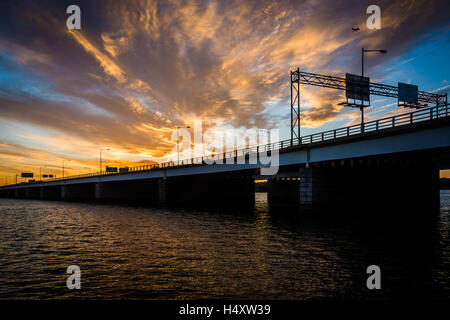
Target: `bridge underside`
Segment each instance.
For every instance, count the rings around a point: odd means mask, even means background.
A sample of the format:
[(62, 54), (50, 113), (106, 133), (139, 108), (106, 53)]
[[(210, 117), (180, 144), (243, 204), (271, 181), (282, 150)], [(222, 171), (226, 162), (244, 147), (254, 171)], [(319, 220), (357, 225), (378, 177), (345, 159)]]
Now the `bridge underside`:
[(379, 213), (397, 211), (429, 211), (438, 212), (440, 203), (439, 192), (439, 160), (415, 153), (411, 154), (380, 158), (367, 158), (348, 160), (331, 161), (312, 164), (308, 167), (290, 168), (289, 177), (268, 179), (268, 197), (269, 205), (275, 208), (292, 207), (297, 207), (302, 211), (322, 211), (345, 210), (357, 212), (375, 211)]
[(254, 181), (253, 176), (255, 172), (252, 170), (244, 173), (238, 172), (231, 174), (216, 174), (198, 175), (160, 179), (156, 179), (106, 182), (71, 184), (56, 186), (18, 188), (14, 189), (0, 189), (0, 196), (11, 198), (74, 201), (90, 201), (114, 203), (164, 204), (182, 205), (187, 204), (202, 204), (218, 206), (254, 206)]
[(241, 206), (249, 207), (254, 205), (254, 186), (253, 171), (243, 173), (225, 174), (190, 176), (160, 180), (160, 201), (175, 204), (192, 204), (213, 205), (218, 207)]
[[(332, 212), (337, 209), (346, 211), (365, 212), (372, 209), (378, 213), (416, 211), (439, 212), (439, 169), (448, 168), (449, 147), (439, 149), (339, 160), (315, 162), (307, 164), (281, 166), (279, 174), (268, 179), (268, 200), (270, 208), (296, 208), (303, 212), (308, 211), (317, 211)], [(216, 207), (231, 206), (240, 207), (244, 206), (248, 207), (254, 205), (254, 177), (259, 171), (252, 169), (225, 173), (203, 174), (173, 177), (119, 181), (111, 181), (42, 186), (28, 186), (19, 188), (0, 189), (0, 196), (15, 198), (76, 201), (118, 202), (153, 204), (163, 203), (179, 205), (193, 204), (212, 205)]]

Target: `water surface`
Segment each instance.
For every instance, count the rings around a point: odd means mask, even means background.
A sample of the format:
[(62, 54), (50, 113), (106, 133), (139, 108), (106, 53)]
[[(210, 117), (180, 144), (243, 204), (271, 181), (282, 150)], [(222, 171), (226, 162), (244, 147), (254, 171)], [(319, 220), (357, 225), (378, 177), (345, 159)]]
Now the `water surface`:
[[(390, 219), (364, 215), (363, 208), (360, 217), (348, 217), (339, 214), (315, 215), (281, 215), (268, 210), (265, 193), (257, 193), (255, 209), (247, 211), (225, 210), (190, 210), (11, 199), (0, 199), (0, 298), (60, 299), (65, 298), (126, 299), (190, 299), (205, 298), (300, 299), (329, 298), (362, 299), (404, 297), (450, 298), (450, 258), (449, 241), (450, 191), (441, 191), (441, 211), (433, 223), (411, 226), (407, 218), (399, 222), (391, 223)], [(380, 265), (382, 272), (382, 290), (369, 292), (366, 287), (366, 267), (372, 264)], [(66, 267), (77, 264), (81, 269), (81, 290), (68, 290), (66, 286)]]

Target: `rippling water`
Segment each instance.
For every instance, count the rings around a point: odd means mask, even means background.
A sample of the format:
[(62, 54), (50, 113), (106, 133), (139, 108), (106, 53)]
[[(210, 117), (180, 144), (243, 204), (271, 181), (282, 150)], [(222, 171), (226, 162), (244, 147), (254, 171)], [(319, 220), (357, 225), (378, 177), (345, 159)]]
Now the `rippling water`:
[[(0, 199), (0, 298), (41, 298), (160, 299), (232, 298), (276, 299), (345, 298), (365, 298), (412, 297), (445, 298), (450, 296), (450, 256), (449, 241), (450, 191), (441, 191), (441, 211), (435, 222), (428, 225), (410, 226), (407, 220), (393, 223), (386, 218), (360, 216), (351, 218), (336, 214), (297, 216), (270, 213), (266, 203), (266, 194), (257, 194), (255, 210), (239, 212), (231, 210), (202, 211), (77, 203)], [(382, 273), (382, 289), (374, 292), (366, 289), (366, 267), (372, 264), (380, 265)], [(66, 286), (66, 267), (74, 264), (81, 268), (81, 290), (68, 290)]]

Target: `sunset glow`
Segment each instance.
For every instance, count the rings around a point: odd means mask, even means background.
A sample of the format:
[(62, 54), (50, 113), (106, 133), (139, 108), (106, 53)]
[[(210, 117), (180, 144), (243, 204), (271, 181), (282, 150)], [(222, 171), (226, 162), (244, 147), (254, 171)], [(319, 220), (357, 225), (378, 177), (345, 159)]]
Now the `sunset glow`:
[[(373, 81), (396, 85), (398, 81), (419, 85), (420, 90), (444, 93), (450, 90), (449, 73), (450, 25), (445, 15), (445, 2), (429, 1), (402, 2), (378, 1), (384, 12), (382, 29), (375, 31), (364, 28), (366, 1), (357, 1), (352, 5), (328, 1), (201, 1), (193, 2), (171, 1), (97, 1), (78, 1), (82, 14), (81, 30), (67, 30), (66, 23), (68, 2), (32, 1), (2, 1), (0, 27), (0, 185), (13, 182), (15, 175), (21, 172), (47, 173), (61, 176), (62, 159), (72, 160), (65, 164), (66, 176), (99, 171), (99, 148), (110, 148), (103, 154), (105, 166), (135, 166), (174, 159), (175, 141), (170, 140), (175, 127), (202, 120), (203, 130), (231, 128), (279, 128), (281, 140), (289, 137), (289, 72), (299, 67), (305, 71), (342, 76), (347, 72), (360, 73), (360, 51), (362, 46), (388, 48), (387, 55), (370, 55), (366, 62), (366, 71)], [(343, 92), (305, 87), (302, 96), (302, 132), (306, 134), (344, 126), (359, 121), (360, 113), (337, 105), (343, 98)], [(367, 112), (367, 120), (400, 112), (394, 99), (377, 97)], [(360, 25), (362, 31), (352, 32), (351, 27)]]

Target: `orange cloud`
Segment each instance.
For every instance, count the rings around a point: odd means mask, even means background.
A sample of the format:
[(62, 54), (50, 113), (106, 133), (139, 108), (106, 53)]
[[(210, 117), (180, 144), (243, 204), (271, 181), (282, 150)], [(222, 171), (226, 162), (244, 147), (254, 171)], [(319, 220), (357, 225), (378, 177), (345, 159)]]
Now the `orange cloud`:
[[(240, 128), (278, 126), (289, 127), (289, 71), (299, 67), (305, 71), (339, 74), (360, 71), (359, 51), (362, 45), (386, 47), (393, 56), (409, 49), (422, 31), (447, 21), (442, 4), (423, 0), (408, 2), (382, 0), (379, 4), (383, 11), (382, 30), (374, 32), (364, 28), (366, 4), (357, 1), (346, 3), (331, 1), (223, 1), (191, 2), (141, 1), (80, 2), (80, 7), (92, 9), (92, 15), (83, 15), (82, 30), (66, 31), (64, 24), (66, 18), (65, 11), (48, 3), (29, 6), (18, 3), (1, 19), (11, 27), (11, 33), (0, 33), (0, 47), (9, 60), (0, 60), (6, 66), (5, 75), (13, 74), (12, 81), (0, 86), (0, 121), (27, 126), (23, 127), (0, 128), (3, 143), (8, 145), (0, 156), (6, 168), (13, 168), (16, 161), (28, 161), (35, 166), (45, 161), (57, 167), (59, 159), (67, 155), (74, 156), (69, 171), (82, 172), (84, 167), (95, 169), (98, 147), (107, 146), (113, 151), (107, 157), (132, 164), (170, 156), (173, 145), (170, 135), (176, 126), (202, 119), (204, 129)], [(342, 92), (302, 88), (302, 126), (316, 128), (329, 121), (338, 120), (357, 121), (359, 113), (344, 110), (337, 104), (343, 100)], [(367, 63), (368, 70), (385, 62), (374, 55)], [(40, 146), (44, 151), (37, 149), (29, 150), (27, 159), (20, 151), (27, 144)], [(350, 26), (360, 25), (360, 33), (352, 33)]]

